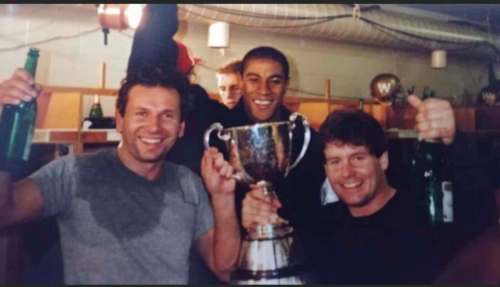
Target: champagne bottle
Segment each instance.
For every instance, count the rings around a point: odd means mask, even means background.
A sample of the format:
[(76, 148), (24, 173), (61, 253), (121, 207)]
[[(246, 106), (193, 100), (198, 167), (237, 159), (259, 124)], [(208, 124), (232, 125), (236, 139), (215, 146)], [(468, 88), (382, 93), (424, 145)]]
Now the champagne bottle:
[(91, 107), (89, 114), (89, 118), (101, 118), (103, 117), (103, 113), (99, 98), (99, 95), (95, 95), (94, 97), (94, 101)]
[[(37, 109), (36, 98), (28, 102), (22, 102), (18, 105), (4, 105), (0, 120), (0, 169), (10, 171), (14, 176), (24, 171), (27, 165), (31, 148), (32, 136), (35, 128)], [(27, 57), (24, 68), (34, 79), (36, 71), (39, 55), (39, 50), (34, 48), (30, 48)]]
[(416, 151), (411, 163), (412, 167), (412, 172), (413, 184), (416, 189), (416, 192), (420, 194), (420, 210), (425, 222), (433, 226), (451, 222), (453, 221), (453, 208), (452, 185), (447, 176), (447, 171), (445, 165), (444, 146), (440, 142), (432, 140), (423, 140), (417, 142)]

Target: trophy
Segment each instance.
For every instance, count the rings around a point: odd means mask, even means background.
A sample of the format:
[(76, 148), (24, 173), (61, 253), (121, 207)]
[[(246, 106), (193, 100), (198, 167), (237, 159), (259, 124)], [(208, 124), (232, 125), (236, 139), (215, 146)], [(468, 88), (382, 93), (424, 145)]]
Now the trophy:
[[(261, 185), (264, 189), (267, 196), (275, 197), (275, 183), (282, 178), (287, 176), (303, 157), (308, 147), (310, 140), (310, 131), (309, 124), (303, 116), (297, 113), (292, 113), (288, 121), (261, 123), (250, 125), (229, 128), (225, 128), (219, 123), (213, 123), (204, 135), (204, 143), (206, 148), (210, 147), (209, 140), (212, 132), (217, 131), (217, 137), (225, 143), (229, 156), (229, 162), (235, 170), (233, 177), (240, 183)], [(266, 224), (249, 231), (243, 240), (240, 250), (237, 269), (231, 275), (231, 283), (236, 284), (305, 284), (307, 275), (303, 270), (301, 249), (294, 238), (293, 228), (285, 222), (280, 224)], [(295, 127), (299, 116), (304, 129), (304, 139), (302, 147), (296, 159), (291, 164), (293, 131)]]

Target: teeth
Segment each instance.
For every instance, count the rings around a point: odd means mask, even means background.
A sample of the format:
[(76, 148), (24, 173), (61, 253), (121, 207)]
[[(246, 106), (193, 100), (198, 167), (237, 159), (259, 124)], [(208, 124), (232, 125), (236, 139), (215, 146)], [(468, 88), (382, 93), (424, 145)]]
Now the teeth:
[(351, 183), (345, 183), (344, 186), (346, 188), (354, 188), (359, 186), (360, 184), (361, 186), (361, 182), (353, 182)]
[(156, 139), (142, 138), (141, 140), (146, 143), (151, 144), (157, 144), (161, 142), (161, 140), (160, 139)]
[(254, 100), (254, 104), (255, 103), (259, 105), (269, 105), (271, 104), (271, 100)]

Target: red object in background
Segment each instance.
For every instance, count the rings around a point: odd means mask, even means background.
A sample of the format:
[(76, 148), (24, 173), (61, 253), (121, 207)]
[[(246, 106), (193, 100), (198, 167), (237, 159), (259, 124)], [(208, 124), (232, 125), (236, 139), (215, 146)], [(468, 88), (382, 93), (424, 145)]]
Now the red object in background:
[(178, 48), (177, 67), (182, 73), (187, 74), (190, 72), (193, 67), (195, 63), (194, 59), (191, 57), (187, 48), (185, 45), (179, 42), (176, 42)]

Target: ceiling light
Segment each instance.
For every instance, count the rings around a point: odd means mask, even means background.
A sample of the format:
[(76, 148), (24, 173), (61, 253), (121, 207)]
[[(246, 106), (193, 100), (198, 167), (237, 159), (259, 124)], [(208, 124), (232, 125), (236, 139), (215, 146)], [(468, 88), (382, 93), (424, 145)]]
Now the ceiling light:
[(431, 54), (431, 67), (434, 68), (439, 69), (446, 68), (447, 66), (447, 51), (445, 50), (439, 49), (441, 50), (433, 50)]

